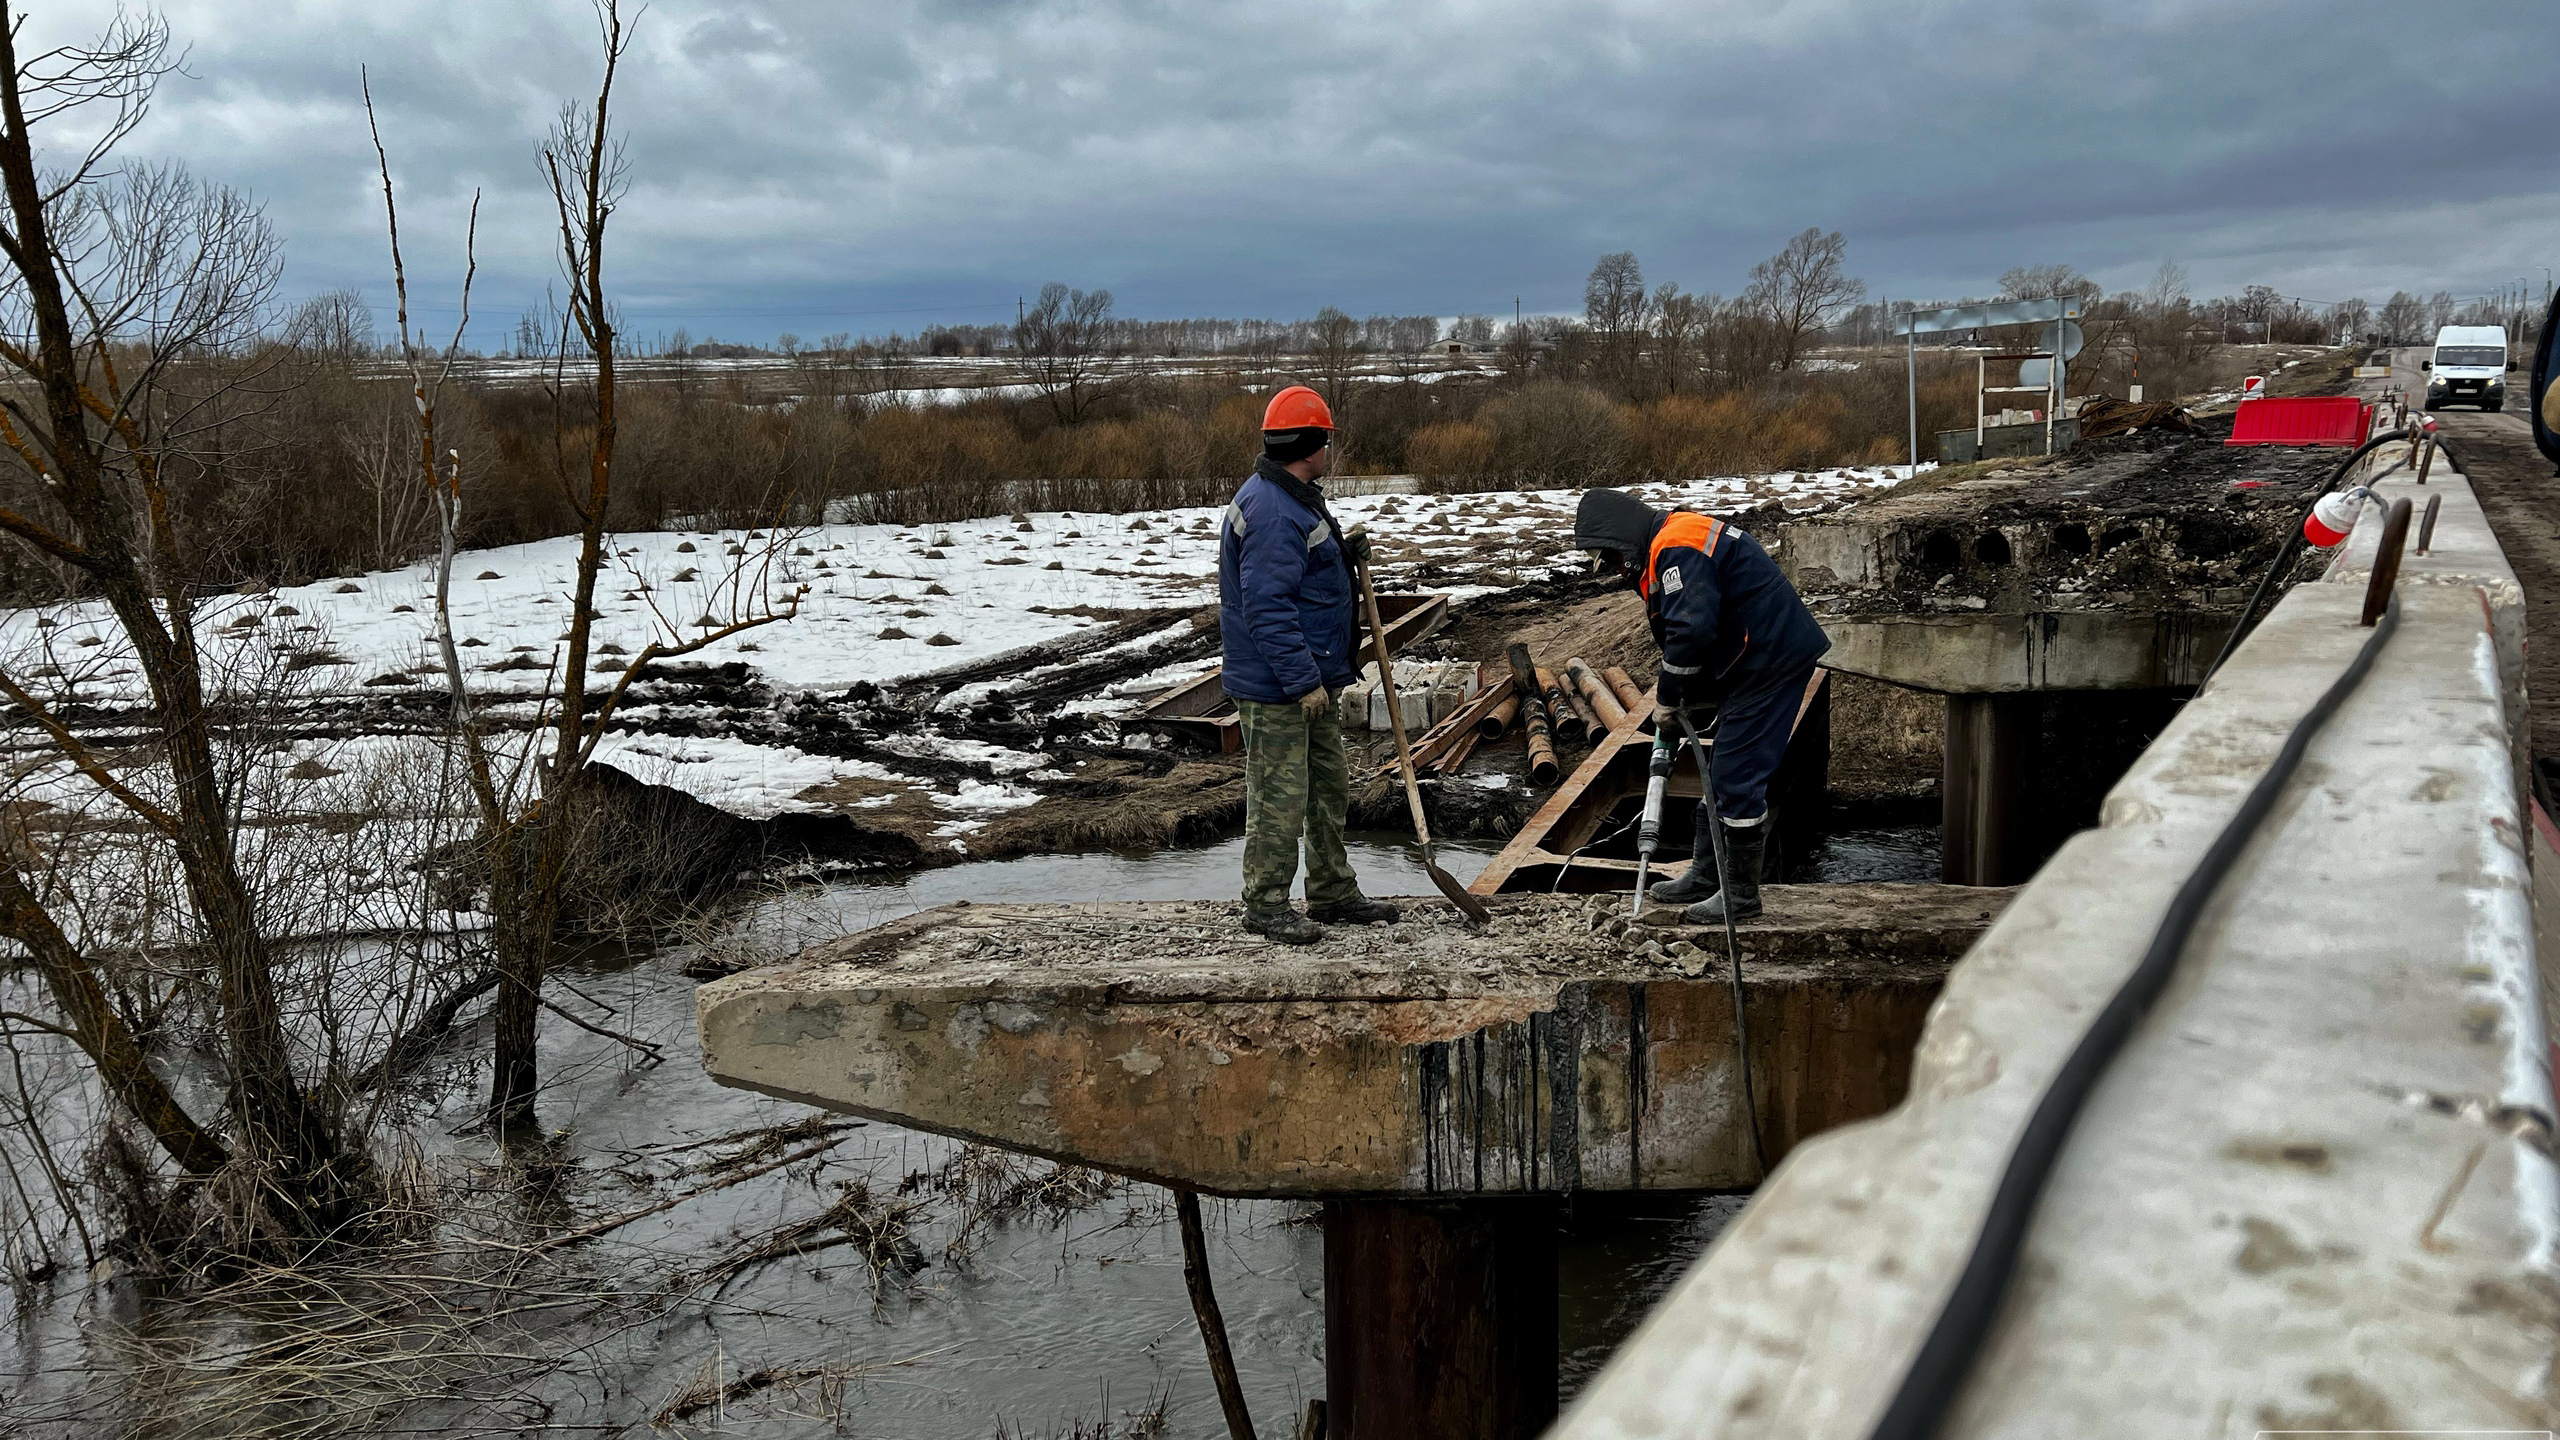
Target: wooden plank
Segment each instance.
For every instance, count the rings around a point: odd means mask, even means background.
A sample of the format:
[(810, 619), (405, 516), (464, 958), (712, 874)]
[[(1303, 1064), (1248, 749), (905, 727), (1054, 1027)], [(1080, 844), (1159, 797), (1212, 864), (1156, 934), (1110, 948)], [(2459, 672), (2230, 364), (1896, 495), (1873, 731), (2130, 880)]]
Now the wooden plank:
[(1569, 778), (1557, 787), (1508, 845), (1481, 871), (1470, 889), (1481, 896), (1498, 893), (1513, 871), (1530, 862), (1532, 856), (1544, 854), (1543, 844), (1549, 833), (1575, 808), (1591, 785), (1606, 773), (1613, 758), (1637, 732), (1632, 726), (1604, 737)]
[[(1548, 847), (1570, 839), (1558, 831), (1579, 812), (1629, 743), (1649, 743), (1650, 704), (1626, 712), (1620, 725), (1603, 736), (1576, 771), (1564, 780), (1480, 874), (1469, 889), (1483, 895), (1499, 893), (1517, 871), (1564, 864), (1564, 854)], [(1829, 673), (1818, 666), (1807, 682), (1791, 726), (1791, 736), (1800, 730)], [(1686, 798), (1704, 798), (1696, 768), (1684, 759), (1683, 768), (1675, 770), (1668, 793)], [(1635, 864), (1586, 856), (1574, 860), (1571, 868), (1620, 867), (1632, 873)], [(1606, 798), (1613, 807), (1625, 791)]]

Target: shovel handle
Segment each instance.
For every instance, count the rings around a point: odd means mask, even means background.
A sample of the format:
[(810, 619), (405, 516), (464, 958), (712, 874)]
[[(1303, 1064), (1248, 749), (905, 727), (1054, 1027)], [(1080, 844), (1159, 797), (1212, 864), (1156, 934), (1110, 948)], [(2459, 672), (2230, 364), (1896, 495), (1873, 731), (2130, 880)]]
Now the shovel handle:
[(1403, 783), (1416, 832), (1428, 862), (1432, 845), (1424, 807), (1419, 793), (1414, 764), (1391, 675), (1392, 664), (1366, 557), (1358, 563), (1357, 574), (1371, 635), (1373, 653), (1380, 672), (1380, 686), (1386, 696), (1390, 722), (1400, 762)]

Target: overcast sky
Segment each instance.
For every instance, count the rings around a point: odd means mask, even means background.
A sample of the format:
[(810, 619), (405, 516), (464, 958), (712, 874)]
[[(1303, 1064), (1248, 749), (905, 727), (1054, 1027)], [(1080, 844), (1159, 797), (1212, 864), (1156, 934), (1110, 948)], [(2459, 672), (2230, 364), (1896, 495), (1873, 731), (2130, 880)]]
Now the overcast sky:
[[(2445, 288), (2468, 298), (2560, 262), (2560, 2), (2321, 0), (1179, 0), (656, 1), (641, 18), (618, 98), (635, 183), (610, 242), (609, 279), (635, 330), (752, 340), (1011, 318), (1015, 298), (1050, 280), (1113, 290), (1124, 316), (1502, 312), (1578, 309), (1583, 276), (1602, 252), (1635, 250), (1648, 279), (1730, 294), (1751, 265), (1807, 225), (1846, 232), (1852, 266), (1883, 297), (1990, 295), (2004, 267), (2062, 260), (2122, 289), (2175, 259), (2201, 294), (2261, 281), (2313, 301)], [(585, 0), (179, 0), (165, 11), (191, 58), (130, 145), (258, 196), (287, 244), (289, 295), (354, 286), (379, 303), (390, 289), (357, 72), (371, 65), (422, 298), (449, 308), (469, 192), (484, 191), (475, 343), (495, 346), (553, 277), (550, 223), (531, 157), (559, 104), (592, 97), (598, 47)], [(85, 0), (42, 7), (30, 39), (94, 29), (111, 7)]]

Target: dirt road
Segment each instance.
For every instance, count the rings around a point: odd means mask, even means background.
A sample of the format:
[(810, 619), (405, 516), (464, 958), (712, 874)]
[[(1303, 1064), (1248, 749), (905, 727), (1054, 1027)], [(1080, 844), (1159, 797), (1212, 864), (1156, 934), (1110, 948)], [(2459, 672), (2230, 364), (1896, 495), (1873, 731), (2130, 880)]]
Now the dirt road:
[[(2560, 758), (2560, 479), (2533, 443), (2526, 411), (2527, 370), (2511, 375), (2506, 409), (2493, 415), (2467, 406), (2436, 411), (2440, 431), (2458, 456), (2524, 590), (2528, 619), (2527, 692), (2532, 705), (2532, 751), (2538, 760)], [(2395, 350), (2390, 384), (2406, 391), (2415, 411), (2423, 400), (2426, 375), (2417, 366), (2430, 354), (2424, 347)]]

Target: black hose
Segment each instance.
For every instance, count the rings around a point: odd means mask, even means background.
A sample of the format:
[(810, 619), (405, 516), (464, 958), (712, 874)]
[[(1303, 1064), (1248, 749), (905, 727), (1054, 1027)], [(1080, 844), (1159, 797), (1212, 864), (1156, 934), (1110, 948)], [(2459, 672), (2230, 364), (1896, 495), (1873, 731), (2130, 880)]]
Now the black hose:
[(2366, 440), (2338, 465), (2312, 496), (2281, 546), (2277, 556), (2251, 594), (2232, 631), (2203, 678), (2209, 680), (2236, 651), (2256, 623), (2258, 608), (2276, 579), (2293, 560), (2305, 539), (2304, 526), (2320, 499), (2329, 494), (2363, 457), (2381, 445), (2415, 437), (2415, 427), (2405, 427)]
[(1758, 1178), (1765, 1181), (1769, 1168), (1757, 1110), (1752, 1070), (1731, 880), (1721, 817), (1716, 811), (1710, 757), (1684, 710), (1678, 715), (1700, 772), (1702, 792), (1701, 803), (1706, 813), (1718, 880), (1718, 893), (1724, 905), (1723, 922), (1729, 966), (1730, 1003), (1733, 1011), (1737, 1062)]
[(2032, 1112), (2008, 1161), (1966, 1264), (1886, 1411), (1871, 1433), (1872, 1440), (1930, 1440), (1966, 1378), (2001, 1305), (2038, 1201), (2086, 1100), (2174, 975), (2179, 958), (2203, 911), (2295, 774), (2313, 738), (2363, 680), (2400, 622), (2396, 591), (2376, 628), (2344, 671), (2294, 727), (2280, 751), (2173, 898), (2145, 954), (2068, 1056)]

